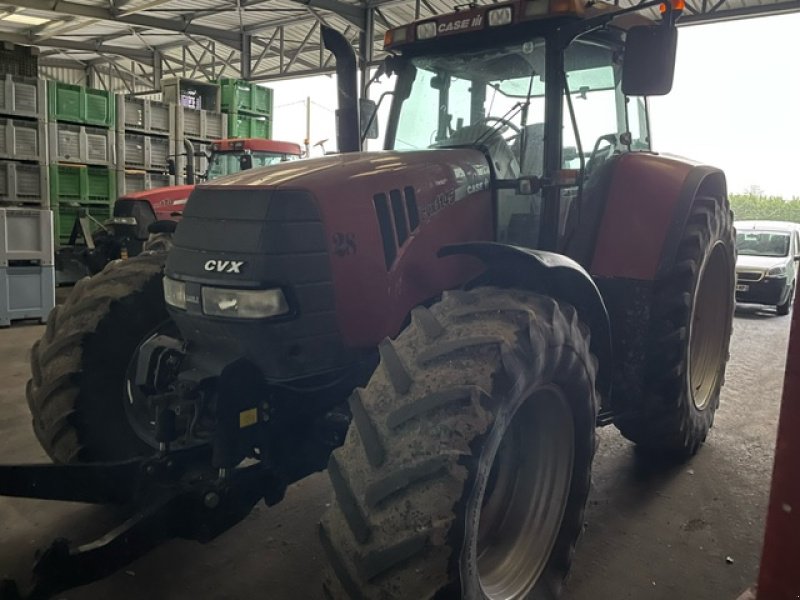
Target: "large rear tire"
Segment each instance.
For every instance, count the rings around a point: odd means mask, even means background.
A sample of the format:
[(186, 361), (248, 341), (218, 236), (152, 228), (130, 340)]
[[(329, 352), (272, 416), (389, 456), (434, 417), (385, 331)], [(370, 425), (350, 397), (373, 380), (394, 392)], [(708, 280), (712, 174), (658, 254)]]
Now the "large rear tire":
[(729, 354), (729, 345), (734, 310), (735, 246), (732, 214), (726, 200), (710, 197), (697, 197), (680, 243), (675, 263), (665, 278), (657, 284), (651, 309), (651, 327), (646, 354), (644, 391), (640, 407), (614, 421), (621, 433), (647, 451), (683, 458), (694, 455), (705, 440), (714, 420)]
[(572, 307), (532, 293), (486, 288), (448, 294), (430, 309), (416, 308), (410, 326), (395, 339), (380, 345), (381, 362), (365, 390), (356, 390), (350, 401), (354, 421), (344, 445), (333, 453), (328, 468), (336, 499), (320, 525), (321, 541), (331, 563), (325, 582), (326, 597), (361, 599), (449, 598), (526, 600), (558, 597), (582, 527), (595, 443), (595, 423), (598, 401), (594, 383), (596, 362), (589, 350), (588, 333)]
[(34, 344), (31, 354), (32, 378), (28, 381), (26, 393), (33, 420), (34, 432), (45, 451), (56, 463), (67, 463), (122, 460), (144, 454), (151, 450), (134, 432), (124, 410), (126, 371), (138, 346), (148, 334), (168, 319), (161, 284), (165, 255), (152, 254), (111, 263), (99, 274), (79, 281), (64, 304), (51, 313), (44, 336)]

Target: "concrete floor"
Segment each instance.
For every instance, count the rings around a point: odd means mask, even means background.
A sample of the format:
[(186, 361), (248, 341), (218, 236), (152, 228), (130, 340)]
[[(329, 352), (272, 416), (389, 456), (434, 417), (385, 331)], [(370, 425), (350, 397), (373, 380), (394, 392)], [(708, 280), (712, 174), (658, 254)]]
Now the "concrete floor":
[[(658, 470), (638, 459), (633, 447), (612, 428), (602, 429), (585, 535), (579, 547), (565, 595), (566, 600), (675, 600), (732, 600), (756, 578), (768, 490), (790, 317), (776, 317), (774, 312), (747, 307), (737, 311), (728, 377), (716, 423), (705, 447), (689, 465)], [(249, 599), (302, 600), (319, 598), (322, 555), (316, 536), (316, 524), (332, 494), (325, 474), (317, 474), (291, 487), (284, 502), (270, 510), (260, 505), (243, 523), (208, 545), (173, 540), (109, 579), (57, 596), (69, 600)], [(4, 498), (0, 500), (0, 576), (19, 573), (31, 560), (34, 550), (58, 535), (79, 541), (90, 539), (114, 521), (109, 509), (68, 504)], [(0, 333), (0, 432), (0, 454), (3, 462), (32, 462), (46, 459), (31, 433), (23, 389), (28, 376), (27, 351), (43, 330), (42, 326), (19, 324)]]

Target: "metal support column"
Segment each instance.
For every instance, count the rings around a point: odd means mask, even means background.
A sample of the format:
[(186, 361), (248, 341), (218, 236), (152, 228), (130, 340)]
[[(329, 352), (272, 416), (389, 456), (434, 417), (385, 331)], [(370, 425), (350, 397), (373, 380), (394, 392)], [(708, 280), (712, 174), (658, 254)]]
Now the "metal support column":
[(252, 76), (252, 37), (243, 32), (241, 41), (242, 47), (240, 54), (240, 69), (241, 78), (245, 80), (250, 80)]
[(163, 69), (162, 54), (158, 51), (154, 51), (153, 69), (153, 73), (152, 77), (153, 81), (153, 89), (161, 89), (161, 84)]
[(370, 79), (370, 69), (369, 65), (372, 63), (374, 55), (374, 8), (367, 8), (365, 12), (365, 26), (359, 37), (359, 47), (360, 71), (361, 85), (360, 96), (364, 98), (369, 98), (367, 85)]

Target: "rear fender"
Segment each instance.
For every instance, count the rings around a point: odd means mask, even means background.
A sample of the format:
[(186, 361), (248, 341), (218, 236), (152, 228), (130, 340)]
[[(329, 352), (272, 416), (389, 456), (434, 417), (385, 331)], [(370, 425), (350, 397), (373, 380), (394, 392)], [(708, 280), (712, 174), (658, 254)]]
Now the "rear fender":
[(596, 232), (596, 241), (588, 269), (594, 278), (623, 278), (641, 281), (654, 281), (664, 276), (674, 263), (681, 237), (696, 197), (703, 195), (727, 198), (725, 176), (720, 170), (683, 159), (652, 154), (632, 153), (620, 157), (615, 161), (606, 198), (594, 198), (606, 205), (596, 226), (586, 225)]
[(520, 288), (548, 295), (574, 306), (591, 331), (590, 348), (599, 361), (597, 386), (604, 400), (610, 396), (612, 353), (609, 318), (605, 305), (598, 289), (588, 273), (577, 263), (564, 255), (491, 242), (473, 242), (442, 247), (439, 256), (468, 255), (477, 258), (485, 264), (487, 270), (469, 285), (491, 285), (510, 288)]

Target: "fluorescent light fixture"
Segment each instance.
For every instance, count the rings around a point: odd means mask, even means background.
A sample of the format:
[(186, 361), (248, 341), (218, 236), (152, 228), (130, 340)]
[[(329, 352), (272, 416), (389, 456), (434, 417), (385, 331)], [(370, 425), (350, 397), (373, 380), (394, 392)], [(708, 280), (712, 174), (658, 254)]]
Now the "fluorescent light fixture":
[(1, 17), (0, 19), (16, 23), (35, 26), (50, 22), (50, 19), (33, 16), (19, 13), (14, 13)]

